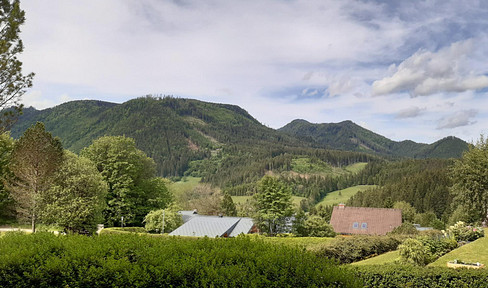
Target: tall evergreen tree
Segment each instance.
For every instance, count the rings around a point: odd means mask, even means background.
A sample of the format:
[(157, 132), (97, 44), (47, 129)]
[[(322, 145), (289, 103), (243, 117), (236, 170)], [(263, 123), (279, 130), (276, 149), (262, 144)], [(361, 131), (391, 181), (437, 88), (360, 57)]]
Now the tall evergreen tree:
[(20, 0), (1, 0), (0, 3), (0, 109), (12, 107), (13, 109), (6, 110), (0, 117), (0, 129), (4, 129), (15, 114), (14, 111), (20, 111), (21, 107), (19, 101), (21, 96), (25, 93), (25, 89), (32, 86), (33, 73), (26, 75), (22, 75), (22, 63), (16, 56), (23, 52), (24, 46), (19, 36), (20, 32), (20, 26), (25, 22), (25, 12), (20, 9)]
[(51, 133), (46, 131), (43, 123), (38, 122), (26, 131), (22, 137), (15, 143), (12, 155), (10, 168), (14, 175), (10, 180), (9, 189), (13, 198), (16, 202), (16, 208), (21, 218), (30, 220), (32, 225), (32, 232), (35, 232), (41, 205), (41, 198), (45, 194), (52, 184), (53, 176), (63, 161), (63, 149), (60, 140), (52, 137)]
[(291, 191), (287, 185), (276, 178), (269, 176), (264, 176), (258, 184), (258, 192), (256, 195), (257, 221), (261, 230), (270, 234), (273, 235), (284, 230), (284, 227), (286, 223), (286, 217), (290, 217), (293, 212), (291, 197)]
[(221, 204), (222, 210), (223, 213), (227, 216), (237, 216), (237, 210), (232, 198), (228, 193), (224, 193), (223, 199)]

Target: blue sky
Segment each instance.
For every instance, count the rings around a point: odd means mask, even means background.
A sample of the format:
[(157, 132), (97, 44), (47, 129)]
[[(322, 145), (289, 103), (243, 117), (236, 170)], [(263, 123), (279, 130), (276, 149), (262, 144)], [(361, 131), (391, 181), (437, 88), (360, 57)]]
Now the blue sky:
[(25, 51), (21, 57), (25, 72), (35, 72), (34, 85), (24, 97), (25, 105), (43, 109), (71, 100), (94, 99), (120, 103), (147, 94), (162, 94), (239, 105), (265, 125), (278, 129), (298, 117), (318, 124), (348, 120), (397, 141), (408, 139), (429, 144), (446, 136), (453, 135), (471, 142), (487, 133), (488, 101), (488, 1), (368, 1), (346, 0), (339, 1), (259, 0), (238, 1), (220, 0), (197, 1), (127, 0), (82, 1), (64, 0), (51, 0), (47, 6), (44, 1), (24, 0), (21, 4), (26, 13), (26, 24), (21, 28)]

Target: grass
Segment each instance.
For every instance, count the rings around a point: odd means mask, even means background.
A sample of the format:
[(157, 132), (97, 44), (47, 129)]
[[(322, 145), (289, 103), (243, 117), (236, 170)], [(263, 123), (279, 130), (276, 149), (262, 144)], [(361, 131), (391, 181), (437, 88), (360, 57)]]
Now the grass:
[(360, 266), (367, 265), (381, 265), (394, 263), (400, 256), (398, 250), (394, 251), (391, 251), (368, 259), (353, 263), (350, 265), (356, 265)]
[(321, 244), (329, 242), (335, 238), (328, 237), (263, 237), (262, 239), (266, 242), (280, 245), (284, 245), (294, 247), (304, 248), (308, 250), (317, 245), (321, 245)]
[(182, 181), (174, 182), (169, 185), (170, 190), (176, 198), (177, 198), (184, 193), (193, 189), (200, 183), (201, 178), (199, 177), (194, 177), (189, 176), (182, 178)]
[(441, 267), (445, 267), (448, 261), (451, 261), (456, 259), (461, 260), (465, 262), (469, 262), (474, 263), (479, 262), (486, 265), (488, 264), (488, 237), (484, 237), (458, 248), (443, 256), (434, 262), (428, 265), (430, 267), (434, 267), (436, 266)]
[(335, 191), (328, 193), (324, 199), (318, 203), (317, 202), (316, 207), (320, 205), (326, 206), (329, 205), (334, 205), (347, 202), (348, 199), (354, 195), (359, 191), (363, 191), (372, 188), (377, 187), (374, 185), (357, 185), (359, 186), (355, 186), (340, 190)]
[(368, 163), (364, 162), (360, 162), (358, 163), (352, 164), (345, 167), (344, 169), (352, 173), (357, 173), (364, 169), (365, 167)]
[[(254, 196), (232, 196), (232, 199), (235, 204), (243, 204), (247, 201), (251, 199)], [(298, 207), (300, 204), (301, 200), (306, 199), (305, 197), (296, 196), (292, 196), (292, 201), (294, 205)]]

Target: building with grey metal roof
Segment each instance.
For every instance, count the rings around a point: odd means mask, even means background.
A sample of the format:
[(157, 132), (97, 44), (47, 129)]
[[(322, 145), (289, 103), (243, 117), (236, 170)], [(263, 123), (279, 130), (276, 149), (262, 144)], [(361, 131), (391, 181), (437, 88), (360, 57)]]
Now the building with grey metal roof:
[(248, 234), (253, 229), (254, 224), (251, 218), (241, 217), (231, 217), (209, 216), (194, 214), (191, 218), (181, 226), (168, 234), (174, 236), (217, 237), (234, 237), (240, 234)]

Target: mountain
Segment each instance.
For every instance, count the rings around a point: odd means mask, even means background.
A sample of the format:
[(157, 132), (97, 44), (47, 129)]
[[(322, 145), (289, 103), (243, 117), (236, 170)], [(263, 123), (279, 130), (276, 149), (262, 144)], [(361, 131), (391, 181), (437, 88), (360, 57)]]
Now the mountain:
[(431, 144), (417, 143), (409, 140), (398, 142), (389, 139), (364, 128), (350, 121), (345, 121), (338, 123), (328, 123), (314, 124), (302, 119), (298, 119), (291, 122), (278, 130), (308, 142), (331, 149), (335, 149), (351, 151), (366, 152), (387, 156), (418, 158), (459, 158), (468, 148), (468, 144), (464, 141), (455, 137), (447, 137)]
[(77, 153), (83, 148), (89, 146), (94, 139), (106, 135), (124, 135), (135, 139), (138, 147), (155, 160), (160, 175), (169, 176), (181, 175), (188, 167), (190, 161), (207, 158), (225, 147), (239, 146), (239, 151), (246, 146), (272, 147), (277, 146), (304, 147), (308, 145), (293, 137), (265, 126), (260, 123), (240, 107), (232, 105), (210, 103), (194, 100), (169, 97), (160, 98), (145, 97), (135, 99), (119, 104), (97, 101), (73, 101), (51, 108), (43, 110), (37, 110), (33, 108), (26, 108), (11, 130), (12, 137), (19, 138), (25, 130), (37, 121), (44, 122), (47, 130), (60, 138), (65, 148)]

